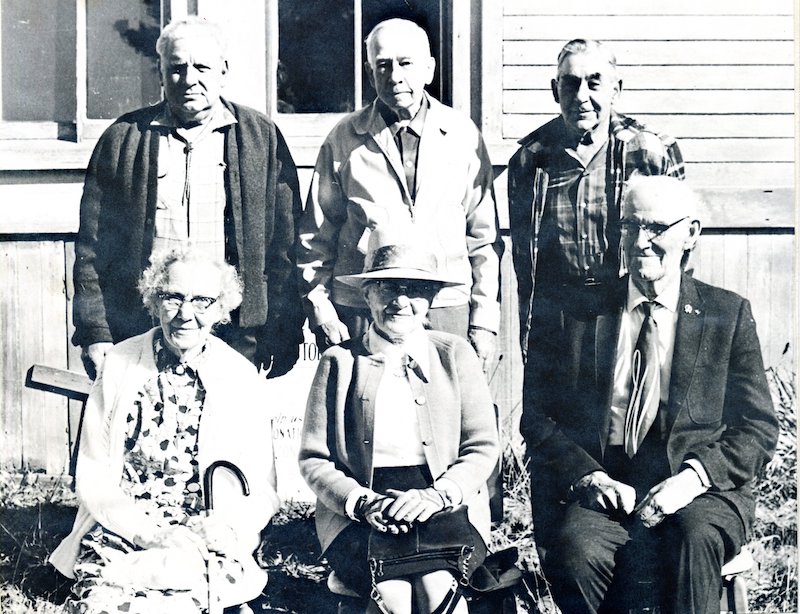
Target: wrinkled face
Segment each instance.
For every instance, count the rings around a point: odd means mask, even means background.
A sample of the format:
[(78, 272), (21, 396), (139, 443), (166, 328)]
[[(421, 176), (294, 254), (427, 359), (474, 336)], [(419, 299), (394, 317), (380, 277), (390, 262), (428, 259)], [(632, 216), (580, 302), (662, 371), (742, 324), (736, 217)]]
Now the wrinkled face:
[(653, 284), (659, 284), (663, 287), (680, 276), (684, 251), (691, 249), (698, 238), (700, 227), (698, 221), (693, 221), (686, 211), (679, 206), (673, 206), (661, 194), (644, 191), (637, 191), (626, 198), (622, 223), (622, 241), (630, 274), (633, 281), (641, 290)]
[(213, 326), (221, 320), (222, 316), (217, 299), (222, 291), (219, 271), (209, 264), (176, 262), (169, 266), (165, 282), (159, 294), (159, 321), (167, 347), (176, 355), (181, 356), (191, 351), (200, 349), (210, 336)]
[(613, 105), (620, 91), (620, 82), (604, 54), (590, 51), (585, 53), (571, 54), (564, 57), (558, 68), (558, 77), (551, 84), (554, 97), (560, 106), (562, 116), (568, 128), (577, 135), (581, 135), (598, 127), (606, 125)]
[(430, 305), (439, 288), (438, 284), (424, 281), (400, 279), (396, 280), (378, 280), (364, 285), (364, 293), (375, 325), (389, 338), (402, 340), (415, 331), (423, 328)]
[(379, 98), (402, 118), (413, 117), (419, 109), (423, 97), (424, 87), (432, 82), (435, 63), (428, 50), (418, 36), (410, 36), (407, 29), (388, 26), (376, 32), (373, 38), (371, 58), (367, 68), (370, 81), (375, 88)]
[(227, 64), (221, 55), (221, 51), (213, 38), (190, 32), (184, 36), (173, 41), (160, 61), (160, 76), (166, 99), (174, 115), (184, 124), (201, 123), (210, 117), (212, 109), (219, 101), (227, 72)]

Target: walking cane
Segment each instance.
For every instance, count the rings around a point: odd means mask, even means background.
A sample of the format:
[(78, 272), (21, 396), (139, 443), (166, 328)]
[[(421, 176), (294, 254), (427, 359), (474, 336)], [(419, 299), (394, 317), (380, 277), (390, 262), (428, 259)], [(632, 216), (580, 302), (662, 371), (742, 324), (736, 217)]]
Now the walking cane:
[[(204, 502), (207, 515), (210, 515), (213, 509), (213, 476), (216, 469), (221, 468), (227, 469), (236, 476), (241, 486), (242, 492), (244, 496), (249, 496), (250, 492), (249, 486), (246, 478), (241, 469), (231, 462), (224, 460), (217, 460), (209, 465), (204, 473), (203, 480), (203, 484)], [(215, 568), (215, 555), (209, 553), (209, 558), (207, 564), (208, 586), (208, 614), (221, 614), (222, 610), (213, 599), (214, 595), (212, 587), (212, 568)]]

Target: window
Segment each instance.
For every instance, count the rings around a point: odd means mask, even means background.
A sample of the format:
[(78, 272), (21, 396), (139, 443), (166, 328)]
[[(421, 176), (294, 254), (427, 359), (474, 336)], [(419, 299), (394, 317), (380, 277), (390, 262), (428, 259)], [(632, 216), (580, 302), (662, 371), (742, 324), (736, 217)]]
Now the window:
[(438, 66), (432, 83), (427, 90), (444, 102), (450, 103), (449, 66), (449, 45), (443, 45), (450, 1), (444, 0), (283, 0), (275, 0), (272, 9), (273, 19), (277, 21), (277, 45), (272, 46), (274, 57), (266, 63), (276, 68), (273, 82), (267, 86), (272, 90), (272, 112), (281, 129), (291, 137), (312, 137), (317, 147), (318, 142), (341, 116), (371, 102), (376, 97), (364, 67), (366, 56), (363, 42), (374, 25), (389, 17), (402, 17), (416, 22), (427, 32), (431, 42), (431, 50)]
[(78, 135), (94, 137), (112, 120), (126, 111), (156, 102), (161, 98), (154, 45), (159, 33), (161, 13), (160, 0), (2, 0), (0, 14), (0, 138), (35, 138), (76, 140)]

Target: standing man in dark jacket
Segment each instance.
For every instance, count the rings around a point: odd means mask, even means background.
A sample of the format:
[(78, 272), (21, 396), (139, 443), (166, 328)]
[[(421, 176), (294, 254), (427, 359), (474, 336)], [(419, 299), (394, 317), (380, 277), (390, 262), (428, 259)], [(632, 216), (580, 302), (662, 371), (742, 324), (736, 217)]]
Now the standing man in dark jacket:
[(82, 347), (84, 363), (92, 376), (100, 369), (110, 345), (150, 329), (152, 323), (137, 294), (137, 281), (154, 251), (189, 241), (219, 255), (238, 268), (244, 283), (244, 300), (230, 322), (215, 332), (272, 377), (286, 373), (296, 363), (304, 318), (296, 283), (293, 244), (301, 206), (296, 168), (281, 133), (264, 114), (220, 98), (228, 68), (225, 56), (225, 40), (219, 27), (197, 16), (167, 25), (156, 43), (165, 101), (124, 115), (109, 127), (98, 141), (87, 170), (76, 245), (74, 318), (76, 329), (73, 342)]

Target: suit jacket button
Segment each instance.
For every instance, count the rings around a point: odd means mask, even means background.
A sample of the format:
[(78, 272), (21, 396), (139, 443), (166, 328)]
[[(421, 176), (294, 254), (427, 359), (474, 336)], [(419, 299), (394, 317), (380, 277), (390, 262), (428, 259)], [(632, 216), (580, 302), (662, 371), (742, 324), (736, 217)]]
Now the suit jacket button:
[(364, 445), (369, 445), (370, 441), (365, 439), (363, 442)]
[(424, 405), (426, 401), (425, 397), (424, 396), (420, 396), (416, 398), (415, 399), (416, 404), (420, 405)]

